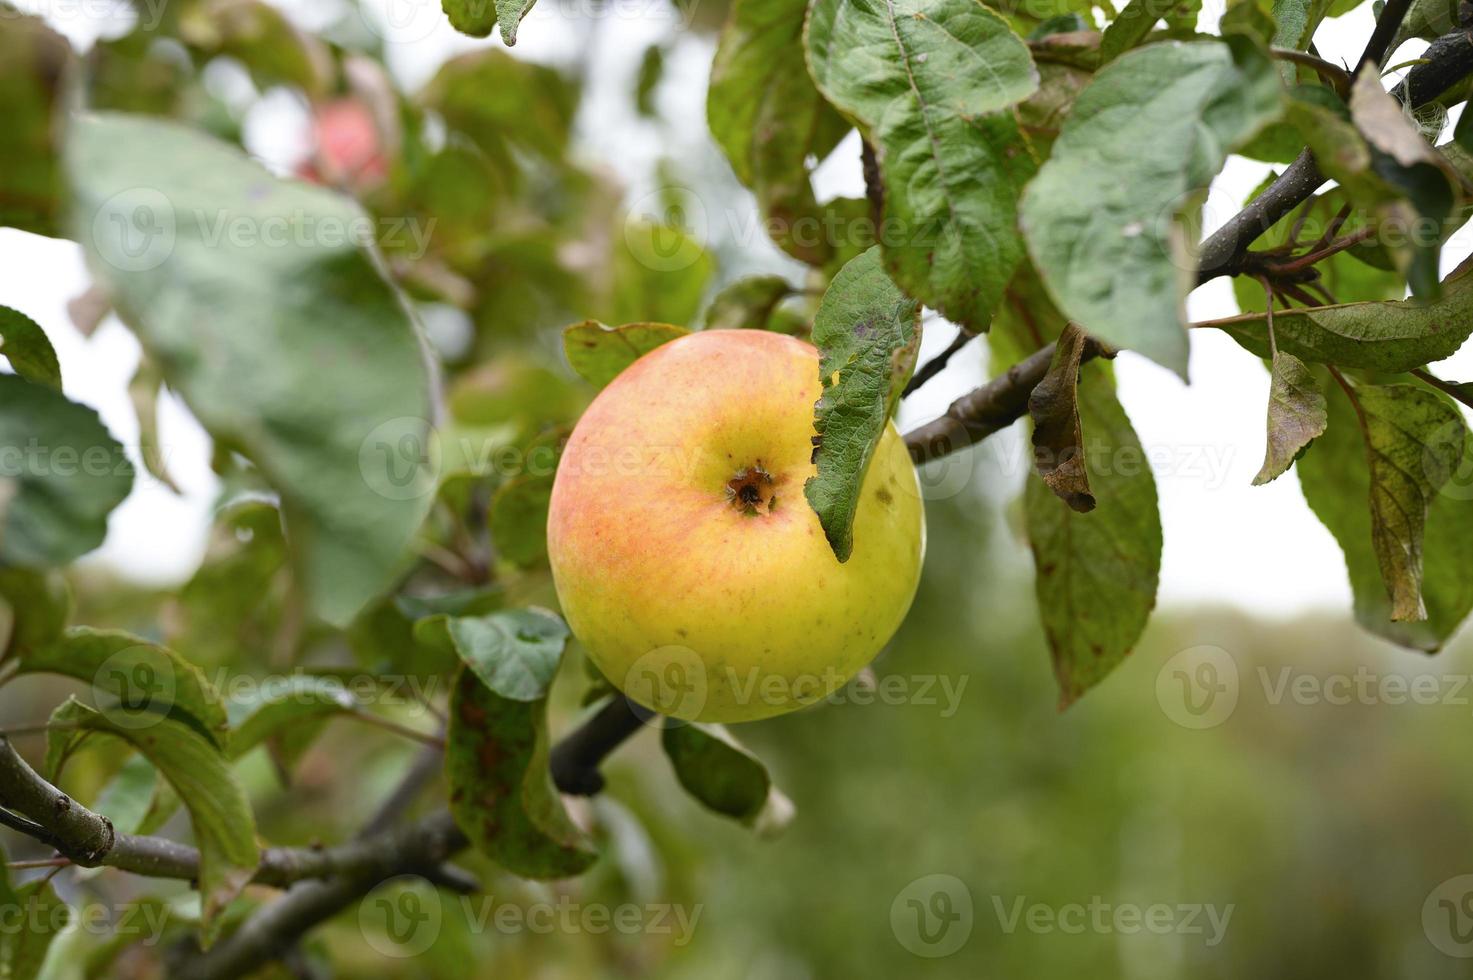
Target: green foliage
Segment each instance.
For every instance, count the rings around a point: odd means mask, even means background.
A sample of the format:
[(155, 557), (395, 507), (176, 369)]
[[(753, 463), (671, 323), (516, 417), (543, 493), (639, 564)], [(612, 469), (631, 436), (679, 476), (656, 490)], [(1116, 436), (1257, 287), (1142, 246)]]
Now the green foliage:
[[(362, 227), (370, 219), (343, 197), (271, 177), (231, 148), (182, 127), (122, 115), (79, 119), (69, 144), (75, 220), (95, 274), (111, 289), (119, 311), (138, 332), (167, 379), (214, 437), (252, 459), (280, 493), (293, 556), (316, 612), (340, 625), (390, 583), (428, 504), (424, 455), (431, 412), (428, 373), (414, 321), (366, 249), (313, 229)], [(141, 243), (120, 230), (142, 213), (153, 224)], [(309, 230), (294, 238), (280, 224), (287, 214)], [(254, 301), (263, 292), (276, 297), (269, 310)], [(329, 369), (345, 362), (354, 368), (328, 377)], [(198, 356), (203, 342), (213, 356)]]
[(0, 563), (32, 567), (66, 564), (102, 543), (108, 513), (125, 498), (133, 484), (133, 468), (93, 410), (71, 401), (53, 387), (29, 382), (16, 375), (0, 375), (0, 450), (5, 456), (4, 474), (8, 499), (0, 514)]
[(878, 249), (872, 248), (846, 265), (835, 278), (820, 305), (814, 324), (813, 339), (821, 354), (820, 371), (823, 393), (814, 409), (816, 475), (806, 481), (803, 493), (818, 515), (828, 541), (840, 562), (848, 560), (853, 548), (853, 522), (863, 481), (875, 448), (913, 369), (920, 341), (919, 304), (900, 291), (883, 270)]
[(8, 4), (0, 3), (0, 17), (5, 29), (0, 31), (0, 102), (7, 106), (7, 123), (0, 135), (0, 158), (6, 161), (0, 173), (0, 227), (12, 227), (44, 235), (57, 235), (60, 229), (61, 177), (57, 151), (61, 143), (58, 122), (64, 82), (75, 67), (69, 42), (48, 28), (40, 17), (23, 15)]
[(0, 975), (10, 980), (36, 980), (41, 976), (49, 948), (70, 922), (71, 916), (69, 907), (61, 901), (49, 881), (35, 881), (16, 887), (11, 884), (4, 862), (4, 852), (0, 850), (0, 907), (9, 913), (10, 922), (0, 935)]
[(153, 713), (173, 719), (194, 729), (217, 747), (223, 747), (229, 725), (224, 704), (199, 667), (173, 651), (123, 631), (75, 627), (55, 641), (22, 654), (18, 664), (20, 673), (53, 673), (66, 675), (91, 684), (102, 712), (130, 716), (136, 713)]
[[(549, 740), (546, 717), (547, 680), (537, 681), (547, 656), (509, 667), (484, 662), (482, 649), (457, 648), (467, 661), (452, 689), (445, 767), (451, 795), (451, 812), (474, 846), (501, 866), (522, 877), (541, 879), (569, 877), (587, 871), (597, 853), (567, 816), (548, 771)], [(482, 682), (487, 674), (517, 697), (505, 696)], [(559, 637), (551, 661), (554, 669), (563, 644)], [(550, 641), (540, 640), (539, 651), (549, 650)], [(518, 638), (517, 650), (525, 650), (528, 644)]]
[(567, 327), (563, 332), (564, 351), (570, 365), (582, 378), (600, 388), (604, 386), (641, 356), (661, 345), (689, 333), (685, 328), (667, 323), (630, 323), (614, 328), (595, 321), (586, 321)]
[(1037, 596), (1043, 628), (1051, 650), (1062, 705), (1067, 706), (1109, 674), (1134, 647), (1155, 604), (1160, 568), (1162, 539), (1155, 484), (1141, 445), (1115, 395), (1112, 380), (1098, 368), (1086, 372), (1079, 382), (1079, 420), (1086, 439), (1085, 462), (1096, 507), (1088, 513), (1080, 514), (1048, 490), (1042, 479), (1030, 475), (1024, 497), (1026, 530), (1034, 558)]
[(821, 232), (822, 213), (814, 198), (806, 159), (826, 157), (849, 127), (822, 99), (805, 73), (803, 47), (806, 6), (789, 0), (735, 0), (715, 54), (707, 99), (707, 119), (712, 136), (725, 153), (738, 179), (754, 192), (781, 248), (809, 264), (823, 265), (834, 256), (834, 242)]
[(1123, 56), (1101, 71), (1078, 99), (1046, 163), (1021, 199), (1022, 224), (1036, 265), (1059, 308), (1104, 341), (1141, 352), (1185, 377), (1188, 351), (1183, 306), (1194, 268), (1178, 218), (1221, 167), (1228, 149), (1250, 137), (1279, 113), (1280, 95), (1277, 75), (1264, 55), (1238, 38), (1230, 46), (1216, 41), (1155, 44)]
[(705, 314), (705, 329), (766, 329), (789, 333), (794, 325), (792, 317), (784, 317), (779, 311), (779, 305), (796, 291), (785, 278), (775, 275), (747, 277), (733, 282), (716, 294)]
[(202, 898), (202, 919), (206, 944), (214, 937), (220, 915), (254, 874), (261, 855), (255, 837), (255, 821), (245, 794), (217, 746), (190, 726), (170, 718), (122, 709), (101, 713), (72, 698), (52, 713), (47, 753), (47, 770), (54, 775), (88, 734), (107, 734), (127, 741), (143, 754), (172, 785), (188, 811), (200, 856), (199, 888)]
[[(1467, 274), (1472, 266), (1466, 263), (1451, 274), (1442, 289), (1442, 298), (1430, 304), (1416, 301), (1369, 302), (1275, 312), (1274, 331), (1279, 348), (1307, 362), (1324, 363), (1391, 374), (1403, 372), (1446, 357), (1458, 349), (1473, 330), (1473, 276)], [(1270, 357), (1265, 318), (1260, 312), (1222, 320), (1221, 328), (1246, 349), (1261, 357)]]
[(18, 311), (0, 305), (0, 351), (10, 362), (16, 373), (26, 380), (38, 384), (48, 385), (58, 390), (62, 388), (60, 368), (56, 353), (49, 340), (38, 324)]
[(561, 619), (544, 611), (529, 609), (498, 612), (482, 617), (453, 617), (441, 615), (423, 620), (416, 625), (416, 633), (422, 642), (452, 649), (469, 670), (499, 698), (520, 702), (542, 701), (555, 675), (569, 634)]
[(24, 657), (34, 651), (44, 649), (60, 636), (70, 616), (72, 601), (70, 591), (60, 573), (10, 567), (0, 567), (0, 597), (9, 611), (10, 625), (5, 647), (0, 652), (0, 662), (16, 655)]
[(1016, 226), (1016, 195), (1033, 173), (1034, 162), (1010, 108), (1036, 91), (1039, 78), (1026, 44), (1009, 29), (1005, 20), (974, 0), (915, 0), (899, 5), (868, 0), (818, 0), (809, 16), (806, 39), (810, 71), (820, 91), (837, 109), (861, 123), (875, 148), (882, 177), (885, 219), (880, 240), (887, 269), (905, 292), (957, 322), (985, 330), (1009, 276), (1025, 251)]
[(768, 834), (779, 833), (793, 816), (792, 804), (773, 783), (765, 765), (731, 735), (724, 725), (668, 722), (662, 732), (662, 745), (681, 785), (708, 809)]

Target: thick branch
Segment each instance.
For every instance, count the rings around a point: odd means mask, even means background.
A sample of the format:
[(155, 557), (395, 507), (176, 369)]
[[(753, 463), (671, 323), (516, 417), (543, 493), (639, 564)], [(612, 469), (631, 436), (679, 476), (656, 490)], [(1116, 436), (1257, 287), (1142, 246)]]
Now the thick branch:
[[(1004, 374), (964, 395), (953, 402), (942, 416), (907, 433), (904, 438), (913, 461), (918, 464), (961, 450), (1003, 429), (1027, 413), (1029, 396), (1048, 370), (1054, 356), (1055, 344), (1050, 343), (1012, 367)], [(1104, 353), (1102, 347), (1092, 339), (1086, 342), (1081, 361), (1087, 361)]]
[(550, 769), (555, 783), (562, 792), (574, 795), (595, 795), (603, 789), (604, 782), (598, 768), (605, 757), (642, 727), (653, 714), (621, 696), (616, 695), (580, 727), (568, 735), (553, 748), (550, 760)]
[(468, 844), (448, 811), (441, 811), (415, 823), (345, 847), (363, 848), (361, 861), (325, 880), (299, 883), (280, 898), (262, 908), (208, 952), (190, 956), (173, 965), (169, 975), (186, 980), (214, 980), (248, 975), (280, 957), (316, 925), (349, 907), (384, 881), (402, 875), (417, 874), (443, 886), (451, 883), (439, 870), (443, 862)]
[[(1309, 151), (1305, 150), (1267, 189), (1202, 243), (1199, 255), (1198, 285), (1221, 276), (1238, 274), (1251, 244), (1313, 193), (1326, 179)], [(1416, 107), (1432, 101), (1454, 84), (1473, 73), (1473, 41), (1468, 30), (1461, 29), (1438, 39), (1426, 50), (1424, 62), (1415, 66), (1391, 94), (1399, 101)]]

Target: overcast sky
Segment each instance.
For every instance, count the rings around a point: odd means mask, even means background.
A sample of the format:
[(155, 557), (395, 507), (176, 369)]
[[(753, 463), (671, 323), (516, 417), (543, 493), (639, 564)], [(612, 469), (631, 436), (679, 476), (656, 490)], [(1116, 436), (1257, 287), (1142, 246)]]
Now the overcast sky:
[[(1349, 591), (1339, 550), (1307, 508), (1292, 472), (1264, 488), (1249, 485), (1262, 460), (1268, 377), (1260, 362), (1215, 330), (1192, 333), (1191, 384), (1128, 352), (1117, 360), (1122, 398), (1156, 466), (1164, 529), (1161, 602), (1225, 601), (1276, 615), (1320, 607), (1349, 608)], [(591, 92), (579, 121), (580, 149), (590, 160), (617, 170), (635, 198), (646, 188), (658, 158), (717, 160), (704, 126), (704, 89), (714, 42), (685, 32), (663, 0), (610, 0), (598, 14), (587, 0), (575, 0), (563, 8), (537, 6), (521, 27), (515, 55), (565, 66), (587, 48)], [(76, 245), (0, 229), (0, 303), (23, 311), (41, 324), (57, 348), (69, 397), (97, 408), (112, 432), (136, 454), (137, 424), (125, 391), (139, 355), (131, 334), (111, 317), (89, 340), (72, 328), (64, 306), (89, 283)], [(208, 439), (180, 403), (167, 399), (161, 411), (161, 438), (183, 497), (143, 477), (130, 498), (113, 515), (106, 544), (89, 561), (104, 562), (140, 579), (163, 583), (187, 578), (200, 558), (217, 486), (208, 466)], [(423, 83), (446, 57), (501, 41), (460, 37), (445, 23), (438, 0), (372, 0), (368, 26), (390, 38), (389, 65), (411, 89)], [(292, 96), (279, 91), (252, 110), (246, 121), (247, 146), (270, 165), (285, 170), (305, 146), (305, 110)], [(933, 416), (984, 375), (980, 342), (902, 408), (902, 429)], [(665, 123), (640, 120), (626, 101), (641, 54), (651, 42), (670, 42), (666, 79), (656, 95)], [(1212, 188), (1206, 212), (1207, 232), (1233, 213), (1270, 168), (1234, 157)], [(1353, 63), (1372, 26), (1370, 4), (1321, 28), (1315, 39), (1323, 57)], [(76, 15), (87, 3), (21, 1), (24, 9), (41, 10), (81, 48), (127, 21), (101, 22)], [(864, 192), (856, 143), (842, 145), (816, 176), (820, 198)], [(1194, 321), (1237, 313), (1229, 281), (1219, 279), (1192, 294), (1188, 310)], [(282, 5), (307, 24), (327, 22), (341, 6), (326, 2)], [(922, 357), (947, 345), (954, 330), (942, 321), (928, 321)], [(988, 450), (1018, 473), (1022, 447), (1015, 432)], [(1473, 353), (1464, 351), (1440, 366), (1445, 377), (1473, 378)], [(1463, 231), (1444, 252), (1445, 272), (1468, 253), (1473, 236)], [(780, 252), (770, 246), (758, 248), (753, 267), (785, 268)], [(1201, 27), (1210, 30), (1221, 10), (1207, 9)], [(1407, 45), (1396, 60), (1415, 56), (1421, 46)]]

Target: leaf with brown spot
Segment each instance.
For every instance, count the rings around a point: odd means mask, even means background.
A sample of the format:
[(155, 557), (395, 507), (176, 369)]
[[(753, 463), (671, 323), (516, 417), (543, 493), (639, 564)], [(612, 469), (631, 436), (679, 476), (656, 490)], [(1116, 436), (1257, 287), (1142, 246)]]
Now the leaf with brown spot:
[(484, 684), (474, 670), (462, 668), (452, 689), (445, 767), (450, 789), (450, 809), (458, 825), (477, 849), (517, 876), (536, 879), (555, 879), (575, 876), (586, 870), (598, 856), (586, 835), (571, 822), (551, 778), (545, 697), (525, 701), (502, 697)]
[(1272, 361), (1272, 376), (1267, 415), (1267, 445), (1263, 464), (1252, 485), (1263, 485), (1282, 475), (1313, 440), (1326, 431), (1328, 421), (1326, 399), (1309, 368), (1295, 356), (1281, 351), (1275, 354)]
[(564, 349), (570, 365), (584, 379), (602, 388), (640, 357), (659, 346), (689, 333), (684, 327), (662, 323), (630, 323), (616, 328), (591, 320), (566, 327), (563, 332)]
[(1077, 388), (1086, 335), (1077, 325), (1069, 323), (1058, 339), (1054, 358), (1044, 378), (1029, 396), (1029, 412), (1034, 422), (1032, 441), (1036, 469), (1046, 485), (1075, 511), (1086, 513), (1096, 508), (1096, 501), (1089, 487), (1078, 407)]
[(1364, 439), (1370, 478), (1371, 542), (1391, 603), (1390, 619), (1394, 622), (1424, 621), (1428, 615), (1421, 594), (1423, 567), (1423, 539), (1429, 509), (1440, 489), (1462, 463), (1464, 427), (1457, 411), (1429, 390), (1409, 385), (1365, 385), (1348, 390)]

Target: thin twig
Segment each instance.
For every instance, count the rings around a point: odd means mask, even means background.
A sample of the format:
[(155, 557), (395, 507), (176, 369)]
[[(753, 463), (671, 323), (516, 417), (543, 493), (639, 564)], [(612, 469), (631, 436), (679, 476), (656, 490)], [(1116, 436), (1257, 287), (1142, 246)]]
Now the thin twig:
[(1273, 58), (1302, 65), (1314, 71), (1331, 84), (1341, 98), (1348, 98), (1352, 81), (1351, 75), (1343, 68), (1308, 52), (1274, 47), (1269, 50)]
[(1304, 270), (1333, 255), (1350, 248), (1375, 235), (1375, 229), (1368, 225), (1334, 241), (1323, 247), (1275, 267), (1275, 273), (1291, 274)]
[(1450, 396), (1464, 405), (1473, 408), (1473, 397), (1463, 385), (1449, 382), (1434, 375), (1424, 369), (1413, 369), (1410, 373), (1415, 377)]
[(946, 348), (929, 361), (917, 369), (903, 390), (901, 397), (906, 398), (942, 371), (956, 353), (976, 336), (964, 328), (959, 328), (957, 335)]
[(1387, 0), (1377, 20), (1372, 35), (1355, 67), (1357, 71), (1368, 63), (1374, 63), (1379, 67), (1411, 5), (1412, 0)]

